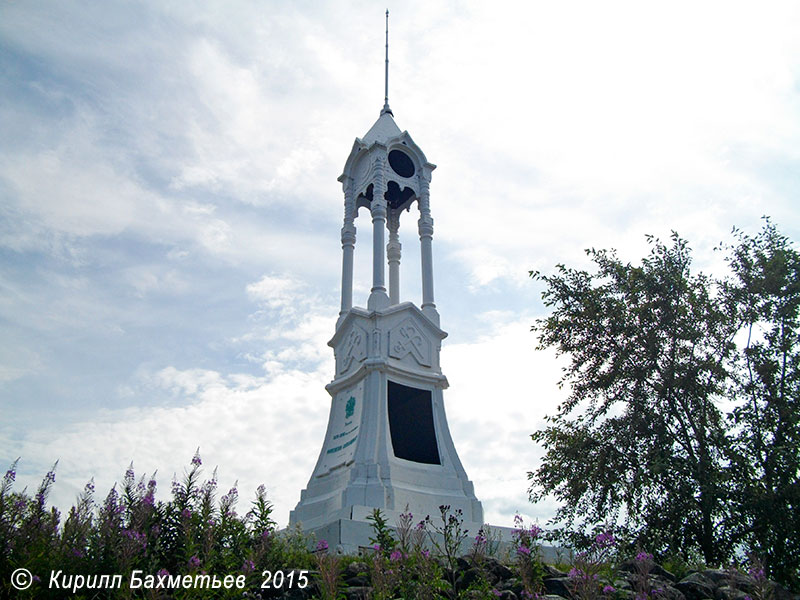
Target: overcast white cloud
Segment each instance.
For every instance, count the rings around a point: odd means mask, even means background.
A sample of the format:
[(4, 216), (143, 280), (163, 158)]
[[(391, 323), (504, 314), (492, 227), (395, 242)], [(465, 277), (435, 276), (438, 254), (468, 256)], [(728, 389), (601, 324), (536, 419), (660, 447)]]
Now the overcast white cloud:
[[(355, 137), (363, 135), (378, 116), (383, 94), (383, 9), (369, 2), (56, 3), (31, 0), (0, 5), (0, 465), (20, 457), (19, 481), (32, 487), (56, 459), (60, 460), (54, 500), (66, 506), (92, 475), (101, 490), (121, 478), (131, 459), (138, 473), (158, 472), (162, 491), (199, 448), (207, 466), (218, 465), (223, 487), (238, 479), (244, 499), (265, 482), (283, 524), (304, 487), (322, 442), (330, 403), (324, 387), (334, 373), (328, 345), (338, 313), (342, 195), (337, 178)], [(658, 6), (636, 2), (412, 2), (392, 8), (390, 101), (397, 119), (437, 166), (432, 182), (436, 299), (447, 331), (441, 360), (451, 386), (444, 396), (453, 439), (491, 522), (510, 524), (514, 511), (546, 521), (554, 506), (527, 504), (527, 475), (541, 455), (528, 436), (559, 403), (559, 366), (552, 354), (537, 352), (530, 326), (544, 311), (528, 270), (585, 264), (586, 247), (614, 247), (629, 261), (646, 253), (645, 233), (666, 238), (674, 228), (692, 242), (698, 268), (715, 269), (714, 247), (735, 225), (754, 232), (765, 213), (792, 239), (800, 239), (800, 10), (794, 2), (678, 2)], [(403, 298), (419, 301), (419, 258), (413, 213), (402, 219)], [(365, 304), (369, 286), (371, 234), (367, 216), (357, 221), (356, 304)]]

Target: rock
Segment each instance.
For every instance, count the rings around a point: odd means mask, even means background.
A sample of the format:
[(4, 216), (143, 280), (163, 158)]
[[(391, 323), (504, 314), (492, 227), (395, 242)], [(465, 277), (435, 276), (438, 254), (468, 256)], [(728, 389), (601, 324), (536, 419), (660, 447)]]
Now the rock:
[(504, 590), (509, 590), (513, 592), (518, 598), (523, 596), (524, 587), (521, 581), (517, 578), (512, 578), (512, 579), (505, 581), (501, 583), (499, 589)]
[(714, 592), (714, 598), (717, 600), (743, 600), (747, 597), (749, 597), (747, 592), (738, 588), (724, 585), (716, 588)]
[(364, 562), (360, 562), (356, 561), (358, 562), (353, 562), (347, 565), (345, 569), (343, 574), (346, 579), (350, 577), (355, 577), (369, 572), (369, 566)]
[(770, 585), (770, 590), (772, 594), (772, 600), (800, 600), (800, 594), (796, 594), (785, 588), (779, 584), (772, 582)]
[(674, 584), (674, 587), (684, 594), (687, 600), (702, 600), (714, 598), (714, 584), (709, 578), (700, 573), (692, 573), (679, 582)]
[(544, 587), (548, 594), (558, 595), (564, 598), (572, 598), (572, 594), (570, 590), (570, 579), (567, 577), (558, 577), (554, 578), (548, 578), (544, 580)]
[(668, 583), (663, 581), (654, 583), (652, 587), (654, 591), (659, 598), (670, 600), (686, 600), (686, 598), (682, 592), (674, 587), (673, 587)]
[(464, 557), (460, 557), (456, 559), (456, 570), (461, 571), (465, 571), (469, 569), (473, 564)]
[(354, 576), (348, 577), (344, 579), (345, 585), (349, 587), (360, 587), (369, 586), (371, 582), (368, 576), (364, 575), (358, 575)]
[(556, 578), (563, 578), (569, 575), (565, 572), (561, 571), (550, 565), (544, 563), (543, 568), (544, 566), (545, 577)]
[(754, 585), (753, 579), (749, 576), (736, 571), (717, 569), (706, 569), (701, 573), (712, 581), (715, 587), (728, 587), (743, 590), (747, 592), (752, 592)]
[[(306, 600), (312, 597), (312, 595), (317, 595), (318, 591), (314, 585), (309, 585), (303, 589), (295, 587), (288, 589), (278, 596), (282, 600)], [(263, 595), (262, 595), (262, 597), (268, 597)]]
[(484, 567), (490, 575), (490, 582), (493, 583), (511, 578), (514, 575), (510, 568), (503, 564), (495, 558), (489, 557), (485, 562)]
[(631, 585), (628, 580), (622, 579), (614, 580), (612, 585), (617, 591), (624, 590), (630, 590), (632, 589)]
[(510, 589), (506, 589), (501, 591), (499, 596), (497, 596), (498, 600), (518, 600), (518, 596)]
[[(659, 565), (651, 562), (651, 567), (649, 573), (652, 576), (658, 576), (672, 583), (677, 580), (676, 576)], [(638, 561), (633, 559), (622, 562), (618, 567), (618, 570), (627, 572), (635, 575), (639, 573), (640, 566)]]
[(477, 581), (479, 581), (483, 576), (482, 570), (476, 567), (473, 567), (461, 572), (457, 581), (457, 587), (460, 589), (465, 589)]
[(372, 593), (372, 588), (368, 586), (351, 586), (344, 589), (344, 595), (347, 600), (363, 600), (370, 597)]

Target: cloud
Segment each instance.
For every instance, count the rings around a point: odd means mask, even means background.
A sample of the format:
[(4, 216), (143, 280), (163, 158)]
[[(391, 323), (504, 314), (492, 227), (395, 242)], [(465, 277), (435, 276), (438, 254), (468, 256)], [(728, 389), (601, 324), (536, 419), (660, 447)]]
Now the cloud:
[(246, 289), (248, 296), (251, 300), (256, 301), (270, 308), (284, 310), (292, 306), (296, 303), (297, 295), (302, 287), (302, 283), (290, 277), (277, 275), (265, 275), (259, 281), (249, 284)]
[[(333, 373), (332, 361), (320, 361), (314, 369), (291, 369), (278, 357), (279, 368), (264, 376), (225, 374), (212, 370), (164, 368), (143, 379), (140, 386), (161, 389), (181, 401), (179, 406), (154, 406), (101, 412), (99, 418), (26, 433), (23, 441), (10, 446), (21, 456), (19, 484), (32, 488), (54, 460), (59, 459), (58, 485), (54, 489), (54, 502), (66, 508), (92, 476), (100, 492), (120, 480), (130, 460), (140, 475), (158, 470), (159, 497), (164, 498), (173, 473), (180, 477), (198, 445), (206, 466), (220, 465), (220, 489), (238, 480), (243, 503), (261, 482), (267, 486), (278, 522), (284, 525), (311, 473), (325, 435), (330, 398), (323, 388)], [(545, 413), (552, 412), (559, 398), (549, 380), (548, 357), (533, 352), (528, 319), (508, 323), (506, 314), (486, 315), (496, 326), (494, 333), (471, 343), (444, 346), (443, 357), (451, 388), (445, 391), (445, 404), (455, 446), (484, 506), (486, 520), (497, 525), (511, 525), (515, 511), (543, 523), (549, 516), (550, 504), (532, 507), (527, 500), (527, 471), (535, 469), (539, 453), (528, 436), (539, 426)], [(298, 330), (288, 335), (311, 343), (314, 336)]]
[[(383, 16), (352, 2), (315, 6), (275, 5), (266, 19), (257, 1), (207, 5), (107, 2), (78, 10), (67, 4), (9, 3), (0, 24), (4, 61), (0, 123), (0, 335), (13, 350), (0, 353), (0, 409), (8, 423), (0, 432), (6, 453), (21, 456), (31, 482), (61, 456), (59, 482), (64, 503), (94, 474), (100, 490), (122, 475), (131, 458), (140, 473), (159, 468), (162, 492), (173, 471), (180, 473), (199, 444), (205, 460), (241, 481), (244, 498), (263, 480), (273, 490), (282, 520), (307, 479), (323, 437), (329, 399), (323, 387), (334, 371), (328, 341), (338, 313), (342, 192), (336, 178), (353, 143), (376, 119), (383, 100)], [(526, 506), (527, 473), (540, 456), (528, 437), (558, 402), (558, 363), (550, 354), (534, 352), (530, 323), (544, 311), (527, 271), (587, 265), (584, 247), (616, 247), (625, 261), (647, 254), (646, 232), (666, 239), (674, 228), (691, 242), (699, 269), (719, 264), (711, 250), (735, 224), (752, 230), (765, 212), (793, 239), (800, 235), (796, 207), (800, 127), (797, 92), (800, 14), (794, 4), (673, 3), (663, 8), (632, 2), (576, 5), (513, 3), (501, 10), (474, 1), (458, 5), (414, 2), (392, 9), (390, 99), (397, 119), (437, 166), (431, 187), (437, 303), (451, 335), (443, 347), (443, 364), (452, 386), (444, 395), (454, 440), (491, 520), (507, 524), (515, 510), (544, 520), (552, 504)], [(419, 245), (413, 212), (403, 219), (402, 298), (419, 302)], [(371, 282), (371, 222), (362, 210), (355, 259), (355, 304), (364, 305)]]
[(122, 411), (106, 411), (99, 419), (29, 433), (22, 444), (14, 444), (22, 460), (20, 464), (20, 486), (35, 487), (37, 478), (45, 472), (47, 463), (59, 458), (58, 483), (54, 489), (53, 502), (63, 507), (69, 506), (86, 481), (94, 477), (99, 493), (121, 479), (128, 462), (133, 461), (138, 475), (158, 471), (159, 497), (164, 499), (173, 473), (180, 477), (198, 445), (206, 466), (220, 465), (221, 488), (239, 481), (242, 498), (249, 500), (260, 483), (266, 484), (276, 508), (276, 518), (285, 523), (289, 510), (299, 498), (300, 487), (311, 473), (315, 456), (303, 449), (321, 444), (326, 423), (328, 397), (323, 387), (326, 380), (318, 374), (295, 371), (285, 372), (274, 378), (256, 378), (244, 376), (224, 376), (216, 372), (197, 370), (181, 371), (171, 367), (154, 374), (154, 382), (180, 396), (188, 404), (175, 407), (130, 408)]
[(531, 506), (527, 499), (527, 473), (537, 468), (541, 452), (530, 439), (530, 435), (542, 426), (546, 414), (554, 414), (564, 394), (557, 389), (552, 367), (554, 360), (553, 352), (535, 351), (536, 335), (529, 331), (535, 317), (531, 315), (518, 315), (514, 318), (502, 312), (492, 312), (478, 316), (476, 320), (485, 320), (490, 332), (471, 342), (443, 345), (442, 356), (443, 370), (451, 385), (444, 393), (447, 415), (455, 445), (467, 473), (475, 483), (477, 496), (483, 501), (488, 522), (498, 525), (512, 526), (515, 511), (544, 522), (551, 516), (550, 505)]

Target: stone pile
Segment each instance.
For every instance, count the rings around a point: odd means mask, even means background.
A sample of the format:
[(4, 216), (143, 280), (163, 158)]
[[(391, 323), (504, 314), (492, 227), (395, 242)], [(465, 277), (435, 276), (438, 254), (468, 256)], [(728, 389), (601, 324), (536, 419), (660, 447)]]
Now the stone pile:
[[(648, 599), (673, 600), (800, 600), (800, 594), (792, 592), (773, 582), (759, 583), (750, 576), (733, 570), (707, 569), (692, 571), (680, 579), (659, 565), (653, 564), (647, 574)], [(513, 570), (495, 558), (487, 557), (480, 566), (462, 558), (458, 560), (455, 572), (458, 590), (467, 590), (484, 577), (493, 596), (499, 600), (519, 600), (525, 598), (523, 585)], [(348, 600), (363, 600), (371, 596), (369, 566), (363, 562), (353, 562), (344, 567), (341, 578), (343, 595)], [(630, 560), (618, 566), (613, 586), (615, 590), (609, 597), (621, 600), (635, 600), (642, 587), (643, 579), (635, 561)], [(545, 564), (544, 589), (540, 600), (575, 600), (569, 574)], [(320, 596), (315, 584), (303, 590), (291, 590), (280, 596), (284, 600), (306, 600)], [(466, 598), (484, 598), (487, 593), (477, 590), (466, 591)], [(449, 580), (450, 573), (445, 568), (444, 579)]]

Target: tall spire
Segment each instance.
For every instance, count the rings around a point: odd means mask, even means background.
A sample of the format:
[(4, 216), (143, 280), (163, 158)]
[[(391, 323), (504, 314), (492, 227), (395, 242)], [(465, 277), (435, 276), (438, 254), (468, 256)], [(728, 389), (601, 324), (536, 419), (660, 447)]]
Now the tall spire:
[(387, 113), (393, 116), (393, 113), (389, 105), (388, 98), (388, 77), (389, 69), (388, 46), (388, 24), (389, 12), (387, 8), (386, 13), (386, 35), (385, 58), (385, 102), (381, 114)]

